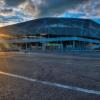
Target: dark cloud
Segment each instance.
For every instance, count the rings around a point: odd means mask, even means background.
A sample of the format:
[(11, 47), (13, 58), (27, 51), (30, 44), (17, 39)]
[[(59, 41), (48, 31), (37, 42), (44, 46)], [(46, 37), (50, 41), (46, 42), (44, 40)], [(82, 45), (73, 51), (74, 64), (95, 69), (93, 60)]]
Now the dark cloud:
[(11, 6), (17, 6), (22, 3), (28, 0), (4, 0), (6, 3), (6, 5)]
[[(64, 12), (69, 9), (73, 9), (79, 5), (79, 4), (83, 4), (85, 1), (86, 3), (90, 0), (5, 0), (7, 6), (12, 6), (10, 7), (14, 6), (13, 7), (23, 4), (25, 2), (30, 2), (31, 10), (33, 6), (33, 9), (33, 10), (29, 12), (32, 13), (34, 15), (33, 13), (36, 13), (34, 12), (35, 10), (34, 9), (37, 8), (39, 12), (38, 11), (39, 15), (38, 13), (37, 17), (42, 17), (51, 16), (58, 15)], [(38, 5), (34, 3), (38, 2), (36, 3), (40, 2), (40, 1), (42, 2)], [(32, 7), (32, 2), (30, 1), (33, 1), (33, 5)], [(26, 10), (27, 8), (26, 6), (25, 10), (28, 11)]]
[(41, 17), (47, 16), (51, 16), (55, 14), (60, 14), (66, 11), (66, 10), (73, 9), (79, 5), (82, 4), (86, 3), (90, 0), (41, 0), (45, 2), (39, 6), (38, 7), (39, 11), (40, 10), (39, 16), (43, 16)]
[(13, 9), (9, 8), (3, 8), (5, 9), (1, 9), (0, 12), (3, 13), (9, 13), (13, 12)]
[[(66, 12), (70, 10), (74, 10), (72, 11), (78, 10), (76, 11), (87, 13), (88, 15), (93, 12), (93, 16), (95, 12), (95, 15), (100, 15), (99, 11), (100, 1), (98, 0), (1, 0), (5, 2), (5, 8), (7, 7), (11, 7), (13, 8), (11, 9), (16, 8), (20, 6), (18, 5), (23, 5), (21, 6), (22, 8), (22, 10), (27, 11), (25, 12), (29, 14), (29, 13), (33, 16), (35, 16), (39, 18), (40, 17), (46, 17), (55, 16), (59, 16), (61, 13), (61, 15)], [(11, 12), (11, 10), (5, 9), (4, 12), (5, 13)], [(23, 3), (28, 3), (26, 4)], [(80, 6), (81, 4), (81, 8)], [(17, 8), (19, 9), (21, 8), (19, 8)], [(89, 1), (91, 2), (88, 2)]]

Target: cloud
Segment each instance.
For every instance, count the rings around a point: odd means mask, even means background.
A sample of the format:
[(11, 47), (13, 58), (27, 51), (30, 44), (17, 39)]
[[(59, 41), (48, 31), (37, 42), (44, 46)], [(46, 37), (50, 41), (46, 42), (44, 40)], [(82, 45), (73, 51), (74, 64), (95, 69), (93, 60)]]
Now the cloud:
[(0, 9), (0, 15), (5, 16), (12, 15), (13, 11), (13, 9), (9, 8), (4, 8)]
[(26, 2), (21, 3), (18, 7), (19, 9), (34, 17), (38, 12), (38, 10), (36, 4), (34, 4), (31, 0), (27, 0)]
[(36, 7), (39, 9), (39, 13), (38, 17), (43, 17), (48, 16), (46, 17), (51, 16), (53, 16), (61, 14), (65, 12), (66, 10), (73, 9), (80, 5), (80, 4), (84, 4), (86, 1), (86, 3), (90, 0), (71, 0), (73, 1), (69, 0), (42, 0), (43, 2), (39, 5)]
[(21, 9), (26, 11), (26, 12), (31, 14), (32, 16), (41, 17), (56, 16), (63, 13), (67, 10), (76, 8), (76, 7), (81, 4), (83, 5), (86, 1), (86, 3), (90, 0), (1, 0), (5, 2), (6, 7), (20, 7), (17, 9), (21, 8)]
[[(99, 13), (100, 7), (100, 0), (0, 0), (0, 16), (5, 17), (3, 18), (5, 19), (1, 18), (2, 20), (2, 24), (4, 20), (4, 24), (6, 22), (8, 23), (7, 24), (11, 22), (11, 23), (14, 22), (19, 22), (36, 18), (47, 17), (60, 16), (63, 17), (70, 17), (75, 18), (73, 17), (82, 18), (91, 18), (91, 19), (95, 18), (99, 18), (100, 16), (100, 11)], [(1, 23), (1, 19), (0, 21)], [(6, 20), (7, 18), (7, 21)]]
[(13, 7), (17, 6), (22, 3), (28, 0), (4, 0), (7, 6)]
[(88, 18), (93, 20), (99, 23), (100, 23), (100, 0), (89, 0), (87, 3), (81, 4), (76, 7), (77, 8), (71, 9), (70, 9), (66, 11), (60, 15), (58, 16), (65, 17), (71, 18), (69, 17), (74, 18)]
[(80, 12), (86, 13), (87, 16), (84, 16), (88, 18), (94, 17), (95, 18), (100, 17), (100, 0), (90, 0), (88, 3), (82, 6), (79, 6), (76, 10)]
[(34, 18), (30, 16), (25, 13), (22, 12), (15, 9), (13, 14), (11, 15), (3, 16), (5, 15), (0, 15), (0, 26), (4, 26), (13, 24), (22, 22), (26, 21), (31, 20)]

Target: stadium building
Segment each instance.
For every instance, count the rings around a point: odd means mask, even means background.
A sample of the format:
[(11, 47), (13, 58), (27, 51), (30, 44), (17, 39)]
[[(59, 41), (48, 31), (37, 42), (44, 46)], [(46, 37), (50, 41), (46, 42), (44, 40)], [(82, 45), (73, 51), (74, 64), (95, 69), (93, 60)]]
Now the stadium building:
[(40, 18), (42, 19), (37, 19), (25, 22), (7, 26), (3, 27), (0, 28), (0, 37), (4, 37), (2, 38), (0, 38), (0, 44), (1, 49), (6, 48), (17, 48), (21, 50), (29, 50), (27, 49), (34, 50), (41, 50), (46, 51), (44, 50), (59, 51), (76, 50), (91, 50), (100, 49), (100, 25), (97, 23), (91, 20), (87, 19), (69, 18)]

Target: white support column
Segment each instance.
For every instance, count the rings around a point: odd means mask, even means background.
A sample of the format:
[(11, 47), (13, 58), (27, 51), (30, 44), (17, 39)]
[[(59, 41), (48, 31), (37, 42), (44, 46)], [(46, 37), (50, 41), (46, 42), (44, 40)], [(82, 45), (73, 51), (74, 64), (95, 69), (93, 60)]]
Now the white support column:
[(73, 41), (73, 47), (75, 50), (75, 41)]
[(45, 51), (46, 49), (46, 43), (43, 43), (42, 46), (42, 50)]

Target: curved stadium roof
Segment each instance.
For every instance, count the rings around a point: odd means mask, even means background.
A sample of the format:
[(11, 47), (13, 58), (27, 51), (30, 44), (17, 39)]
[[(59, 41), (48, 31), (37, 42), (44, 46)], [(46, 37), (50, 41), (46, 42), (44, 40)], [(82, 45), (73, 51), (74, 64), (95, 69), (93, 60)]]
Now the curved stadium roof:
[(0, 30), (0, 34), (17, 34), (19, 35), (24, 34), (28, 34), (32, 35), (30, 34), (34, 35), (44, 33), (50, 34), (63, 35), (68, 35), (77, 36), (81, 37), (80, 36), (96, 38), (100, 39), (100, 24), (97, 23), (91, 20), (87, 19), (70, 18), (69, 18), (40, 18), (42, 19), (37, 19), (21, 23), (13, 25), (10, 25), (5, 27), (1, 27)]

